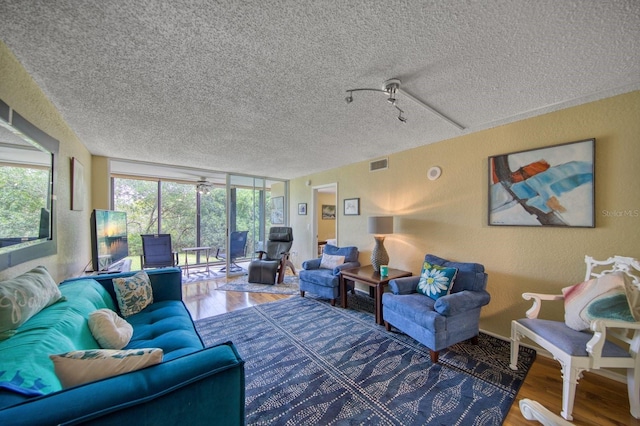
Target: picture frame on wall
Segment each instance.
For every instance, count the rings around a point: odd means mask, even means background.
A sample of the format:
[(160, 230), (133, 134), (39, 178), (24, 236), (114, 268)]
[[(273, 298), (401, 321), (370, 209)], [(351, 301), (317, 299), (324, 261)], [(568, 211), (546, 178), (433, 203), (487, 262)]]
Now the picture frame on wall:
[(586, 227), (595, 228), (595, 139), (583, 140), (540, 148), (492, 156), (488, 160), (489, 182), (488, 199), (488, 224), (492, 226)]
[(298, 203), (298, 215), (307, 215), (307, 203)]
[(322, 219), (325, 220), (335, 220), (336, 216), (336, 206), (334, 205), (322, 205)]
[(284, 224), (284, 199), (283, 195), (278, 197), (271, 198), (272, 207), (271, 214), (271, 224)]
[(352, 198), (348, 199), (344, 199), (344, 215), (347, 216), (355, 216), (360, 215), (359, 202), (360, 198)]

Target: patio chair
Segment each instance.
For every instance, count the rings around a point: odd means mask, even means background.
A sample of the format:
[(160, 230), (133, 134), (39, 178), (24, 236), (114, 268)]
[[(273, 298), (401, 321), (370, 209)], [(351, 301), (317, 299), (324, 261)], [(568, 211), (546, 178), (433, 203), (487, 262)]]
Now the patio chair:
[[(217, 249), (215, 257), (219, 260), (226, 261), (227, 257), (229, 258), (230, 264), (230, 272), (238, 272), (244, 269), (235, 263), (236, 259), (246, 257), (246, 251), (248, 231), (231, 231), (229, 242), (230, 246), (228, 255), (223, 249), (219, 248)], [(226, 265), (220, 269), (220, 272), (226, 272)]]
[(172, 250), (171, 238), (171, 234), (141, 234), (143, 254), (141, 256), (141, 268), (144, 269), (149, 268), (174, 267), (178, 265), (178, 253)]
[[(640, 264), (635, 258), (615, 256), (600, 262), (585, 255), (586, 273), (585, 282), (561, 289), (563, 294), (554, 295), (525, 293), (521, 296), (526, 300), (533, 300), (533, 305), (526, 313), (526, 318), (511, 321), (511, 357), (510, 368), (516, 371), (520, 339), (526, 337), (550, 352), (560, 364), (563, 378), (562, 417), (571, 421), (577, 383), (584, 371), (606, 368), (622, 368), (627, 370), (627, 382), (631, 416), (640, 419), (640, 357), (637, 352), (640, 347), (640, 328), (638, 303), (640, 299)], [(565, 321), (538, 319), (542, 301), (563, 301), (565, 309)]]

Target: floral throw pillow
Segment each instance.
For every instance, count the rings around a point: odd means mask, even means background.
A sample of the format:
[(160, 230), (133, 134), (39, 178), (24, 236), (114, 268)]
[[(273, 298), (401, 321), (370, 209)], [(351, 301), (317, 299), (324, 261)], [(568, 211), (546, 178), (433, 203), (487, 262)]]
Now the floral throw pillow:
[(417, 292), (436, 300), (439, 298), (448, 294), (454, 282), (457, 272), (457, 268), (444, 267), (439, 265), (434, 265), (428, 262), (424, 262), (417, 288)]
[(149, 278), (145, 271), (141, 271), (132, 276), (113, 279), (114, 288), (116, 296), (121, 313), (125, 318), (141, 311), (146, 307), (153, 303), (153, 296), (152, 287)]
[(61, 354), (50, 355), (50, 359), (53, 361), (55, 372), (63, 387), (67, 388), (141, 369), (162, 362), (163, 356), (163, 350), (159, 348), (144, 348), (140, 349), (121, 350), (99, 349), (73, 351)]

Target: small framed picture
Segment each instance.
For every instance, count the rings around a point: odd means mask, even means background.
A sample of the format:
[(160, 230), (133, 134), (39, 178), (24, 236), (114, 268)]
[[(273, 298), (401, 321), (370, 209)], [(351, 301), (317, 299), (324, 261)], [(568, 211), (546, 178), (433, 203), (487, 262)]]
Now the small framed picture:
[(307, 215), (307, 203), (298, 203), (298, 215)]
[(345, 216), (350, 215), (360, 215), (359, 204), (359, 198), (352, 198), (350, 199), (345, 199), (344, 202), (344, 214)]
[(322, 219), (325, 220), (335, 220), (336, 216), (336, 206), (334, 205), (322, 205)]

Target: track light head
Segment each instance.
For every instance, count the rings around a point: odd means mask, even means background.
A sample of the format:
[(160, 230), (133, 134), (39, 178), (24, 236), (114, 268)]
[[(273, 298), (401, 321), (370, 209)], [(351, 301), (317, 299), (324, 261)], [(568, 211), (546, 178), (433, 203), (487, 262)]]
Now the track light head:
[(400, 121), (405, 124), (406, 124), (407, 120), (402, 114), (405, 112), (396, 105), (394, 105), (399, 112), (398, 119)]
[(352, 92), (350, 91), (348, 91), (349, 95), (345, 98), (345, 102), (346, 100), (347, 104), (350, 104), (352, 102), (353, 102)]
[(400, 80), (396, 79), (390, 79), (385, 82), (382, 87), (385, 92), (388, 93), (388, 97), (387, 101), (395, 106), (397, 100), (396, 95), (397, 91), (400, 87)]

